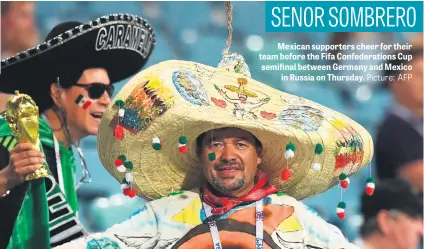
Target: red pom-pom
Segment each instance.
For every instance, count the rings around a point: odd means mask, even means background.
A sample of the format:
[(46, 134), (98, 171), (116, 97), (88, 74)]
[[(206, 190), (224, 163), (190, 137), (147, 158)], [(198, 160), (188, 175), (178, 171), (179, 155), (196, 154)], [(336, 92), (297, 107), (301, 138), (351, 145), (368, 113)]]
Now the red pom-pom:
[(123, 161), (120, 159), (116, 159), (114, 163), (116, 167), (117, 165), (117, 167), (123, 165)]
[(349, 181), (341, 181), (341, 183), (340, 183), (342, 188), (346, 188), (344, 189), (348, 188), (349, 183), (347, 182)]
[(130, 195), (129, 194), (130, 188), (126, 188), (124, 189), (123, 190), (123, 194), (126, 196)]
[(286, 180), (290, 179), (291, 175), (290, 171), (288, 170), (290, 169), (285, 168), (287, 169), (284, 169), (281, 176), (282, 180)]
[(117, 125), (114, 130), (114, 137), (115, 137), (120, 140), (122, 140), (124, 137), (124, 128), (122, 126), (118, 125)]
[(179, 149), (180, 153), (185, 154), (188, 152), (188, 147), (186, 146), (183, 146), (179, 147)]
[(131, 199), (132, 198), (136, 195), (136, 190), (131, 188), (130, 190), (129, 188), (128, 195)]
[(366, 189), (366, 193), (369, 197), (370, 196), (374, 193), (374, 188), (367, 187)]
[(337, 213), (337, 215), (340, 219), (344, 219), (345, 217), (345, 213), (344, 212), (341, 212)]

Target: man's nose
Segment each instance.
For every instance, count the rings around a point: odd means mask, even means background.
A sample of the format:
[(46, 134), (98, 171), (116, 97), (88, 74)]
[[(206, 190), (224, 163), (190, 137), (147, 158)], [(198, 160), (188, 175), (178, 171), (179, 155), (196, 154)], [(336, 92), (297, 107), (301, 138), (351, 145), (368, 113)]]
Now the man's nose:
[(101, 98), (98, 99), (98, 102), (106, 106), (108, 106), (110, 104), (111, 100), (111, 98), (107, 92), (105, 91), (101, 97)]
[(236, 159), (236, 156), (234, 152), (234, 146), (233, 146), (230, 144), (225, 144), (223, 149), (222, 151), (221, 158), (219, 159), (227, 161), (231, 161)]

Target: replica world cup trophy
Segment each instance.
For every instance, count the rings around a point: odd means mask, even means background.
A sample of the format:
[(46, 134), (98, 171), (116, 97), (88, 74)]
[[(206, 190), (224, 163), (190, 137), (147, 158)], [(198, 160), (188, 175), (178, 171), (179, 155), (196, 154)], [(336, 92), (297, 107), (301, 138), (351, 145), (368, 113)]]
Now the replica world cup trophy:
[[(24, 94), (20, 94), (19, 91), (15, 91), (15, 95), (9, 98), (6, 107), (5, 117), (8, 123), (10, 128), (14, 135), (18, 143), (28, 143), (32, 145), (36, 150), (40, 151), (39, 128), (39, 110), (37, 105), (29, 95)], [(34, 172), (30, 173), (25, 176), (25, 181), (46, 177), (48, 174), (47, 166), (44, 162), (39, 169)]]

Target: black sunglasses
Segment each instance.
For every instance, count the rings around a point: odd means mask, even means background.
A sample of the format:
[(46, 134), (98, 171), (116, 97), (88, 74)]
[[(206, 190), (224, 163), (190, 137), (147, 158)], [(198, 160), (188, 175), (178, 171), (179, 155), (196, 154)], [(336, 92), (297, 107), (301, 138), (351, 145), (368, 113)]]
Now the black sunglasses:
[(98, 83), (84, 84), (75, 83), (74, 86), (81, 87), (86, 89), (90, 98), (93, 99), (98, 99), (102, 97), (105, 91), (106, 91), (110, 98), (113, 94), (115, 89), (113, 85), (111, 84), (107, 85), (102, 83)]

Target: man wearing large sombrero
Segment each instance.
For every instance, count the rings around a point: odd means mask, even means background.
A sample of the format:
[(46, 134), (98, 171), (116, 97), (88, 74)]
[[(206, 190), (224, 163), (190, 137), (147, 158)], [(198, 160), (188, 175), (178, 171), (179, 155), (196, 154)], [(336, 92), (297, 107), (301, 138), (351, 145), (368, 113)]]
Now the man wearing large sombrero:
[[(373, 154), (373, 144), (371, 136), (362, 126), (345, 116), (311, 101), (279, 91), (251, 78), (249, 70), (240, 55), (227, 53), (217, 68), (193, 62), (181, 61), (168, 61), (152, 66), (133, 77), (115, 98), (103, 117), (99, 130), (98, 141), (99, 156), (104, 166), (121, 184), (125, 195), (138, 196), (150, 201), (126, 221), (109, 229), (105, 233), (97, 234), (65, 244), (60, 248), (225, 248), (357, 248), (346, 240), (340, 230), (324, 221), (313, 211), (297, 200), (321, 193), (338, 184), (344, 189), (349, 186), (349, 176), (369, 163)], [(228, 99), (236, 99), (240, 93), (226, 86), (236, 86), (242, 82), (244, 89), (259, 99), (266, 99), (263, 104), (250, 111), (256, 115), (253, 122), (250, 117), (237, 115)], [(335, 200), (334, 209), (340, 218), (344, 218), (344, 210), (349, 207), (341, 200)], [(372, 194), (373, 183), (369, 182), (367, 193)]]
[[(80, 179), (75, 179), (76, 164), (72, 150), (74, 146), (80, 154), (83, 176), (80, 182), (89, 182), (90, 178), (84, 158), (78, 145), (80, 140), (89, 135), (97, 135), (100, 120), (111, 100), (114, 89), (112, 84), (125, 79), (142, 69), (152, 52), (155, 42), (155, 36), (152, 28), (143, 18), (128, 14), (112, 14), (85, 23), (73, 22), (61, 23), (52, 29), (44, 43), (1, 61), (0, 92), (12, 93), (16, 90), (31, 97), (34, 101), (18, 97), (10, 100), (10, 107), (20, 102), (26, 109), (15, 114), (11, 108), (7, 108), (5, 115), (8, 121), (15, 119), (17, 126), (30, 130), (36, 128), (31, 126), (37, 123), (41, 145), (40, 152), (25, 142), (19, 144), (5, 118), (0, 120), (0, 248), (21, 249), (38, 248), (49, 248), (82, 236), (86, 234), (76, 217), (78, 207), (75, 182)], [(23, 123), (32, 112), (41, 114), (38, 122)], [(41, 169), (47, 171), (44, 178), (31, 180)], [(41, 163), (47, 163), (48, 169), (41, 167)]]

